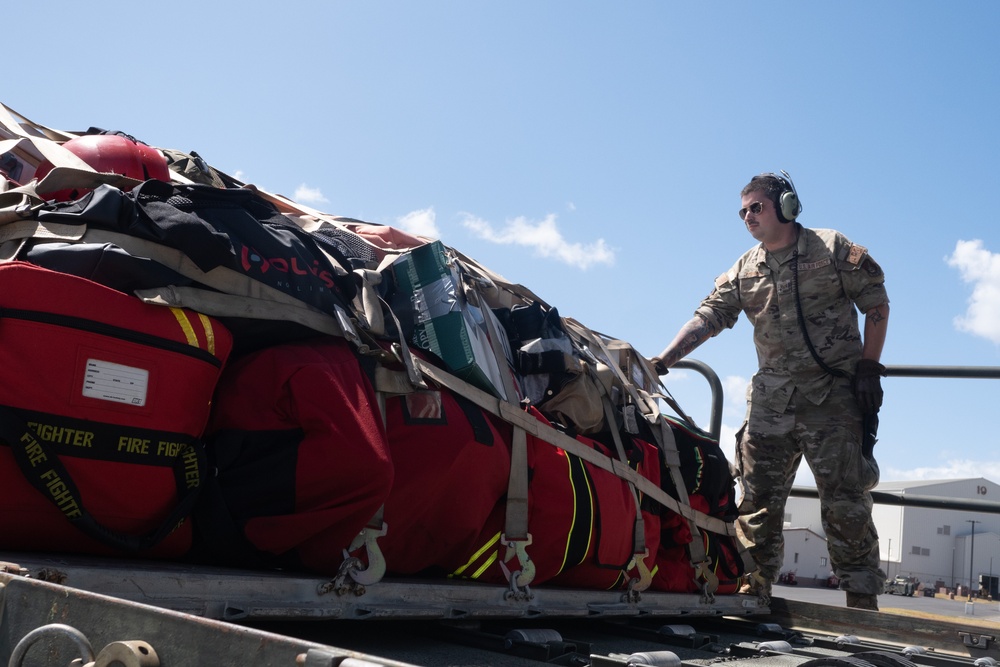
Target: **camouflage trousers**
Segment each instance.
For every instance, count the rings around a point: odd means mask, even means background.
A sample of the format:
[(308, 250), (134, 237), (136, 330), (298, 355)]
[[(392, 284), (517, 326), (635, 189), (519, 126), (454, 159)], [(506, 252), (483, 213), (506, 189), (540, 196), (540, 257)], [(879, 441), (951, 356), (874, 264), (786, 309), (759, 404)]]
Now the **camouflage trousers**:
[(880, 567), (878, 537), (872, 518), (872, 500), (870, 491), (879, 481), (878, 463), (861, 455), (861, 415), (850, 387), (845, 384), (835, 387), (823, 405), (814, 405), (796, 391), (784, 413), (751, 403), (748, 408), (747, 419), (737, 437), (737, 467), (740, 472), (743, 495), (739, 508), (739, 531), (763, 577), (773, 582), (782, 568), (784, 553), (783, 525), (785, 505), (799, 464), (804, 457), (815, 478), (821, 505), (821, 522), (827, 538), (830, 561), (842, 589), (863, 594), (882, 593), (885, 576)]

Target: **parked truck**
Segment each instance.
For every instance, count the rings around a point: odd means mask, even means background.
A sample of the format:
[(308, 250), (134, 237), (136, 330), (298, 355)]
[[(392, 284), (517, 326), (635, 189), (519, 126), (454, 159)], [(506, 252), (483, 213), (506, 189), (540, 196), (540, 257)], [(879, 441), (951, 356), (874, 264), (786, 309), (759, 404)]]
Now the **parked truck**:
[(900, 575), (886, 581), (885, 586), (885, 593), (892, 595), (896, 595), (913, 596), (919, 583), (912, 577)]

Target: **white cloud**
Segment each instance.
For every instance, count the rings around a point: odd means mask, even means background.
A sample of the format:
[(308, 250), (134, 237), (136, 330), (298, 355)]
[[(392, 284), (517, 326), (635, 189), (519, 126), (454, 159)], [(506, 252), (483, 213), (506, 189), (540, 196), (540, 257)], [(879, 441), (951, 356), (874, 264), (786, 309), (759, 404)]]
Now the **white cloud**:
[(746, 411), (746, 392), (748, 381), (744, 376), (731, 375), (720, 379), (722, 385), (724, 398), (723, 407), (723, 418), (720, 436), (720, 445), (730, 460), (735, 462), (735, 436), (742, 424)]
[(293, 200), (300, 201), (309, 204), (328, 203), (329, 201), (323, 194), (320, 189), (311, 187), (303, 183), (296, 188)]
[(502, 229), (496, 229), (488, 222), (467, 213), (461, 223), (478, 237), (494, 243), (506, 245), (518, 245), (532, 248), (537, 256), (554, 259), (565, 264), (581, 269), (587, 269), (596, 264), (613, 265), (615, 261), (615, 253), (601, 238), (590, 244), (571, 243), (565, 239), (556, 224), (556, 216), (551, 214), (539, 222), (531, 221), (524, 217), (519, 217), (508, 221)]
[(441, 235), (436, 223), (436, 215), (433, 208), (411, 211), (398, 219), (398, 226), (403, 230), (413, 235), (436, 239), (440, 239)]
[(740, 424), (745, 416), (746, 406), (746, 394), (749, 380), (742, 376), (731, 375), (726, 377), (721, 380), (725, 399), (724, 406), (727, 416), (732, 417)]
[(954, 253), (945, 259), (949, 265), (959, 269), (963, 281), (972, 284), (973, 288), (965, 314), (954, 319), (955, 328), (987, 339), (1000, 344), (1000, 255), (985, 249), (981, 240), (965, 241), (959, 240)]

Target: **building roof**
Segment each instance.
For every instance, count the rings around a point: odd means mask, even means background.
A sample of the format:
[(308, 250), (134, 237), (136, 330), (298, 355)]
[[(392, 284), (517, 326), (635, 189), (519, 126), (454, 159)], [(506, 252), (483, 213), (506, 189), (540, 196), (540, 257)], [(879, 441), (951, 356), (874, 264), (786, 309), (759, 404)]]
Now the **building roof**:
[(996, 483), (982, 477), (976, 478), (954, 478), (948, 479), (926, 480), (893, 481), (881, 482), (875, 487), (874, 491), (888, 492), (893, 493), (904, 493), (909, 490), (920, 489), (935, 486), (974, 482), (978, 484), (985, 484), (1000, 488)]
[(964, 478), (962, 479), (921, 480), (880, 482), (873, 490), (880, 491), (892, 492), (899, 491), (904, 491), (911, 488), (917, 488), (961, 481), (971, 481), (976, 478)]
[[(925, 480), (906, 480), (882, 481), (872, 490), (893, 493), (904, 492), (911, 489), (916, 489), (948, 484), (952, 484), (966, 482), (972, 482), (990, 485), (996, 488), (1000, 488), (1000, 484), (983, 477), (976, 477), (974, 478), (956, 478)], [(815, 490), (815, 485), (803, 486), (797, 488)]]

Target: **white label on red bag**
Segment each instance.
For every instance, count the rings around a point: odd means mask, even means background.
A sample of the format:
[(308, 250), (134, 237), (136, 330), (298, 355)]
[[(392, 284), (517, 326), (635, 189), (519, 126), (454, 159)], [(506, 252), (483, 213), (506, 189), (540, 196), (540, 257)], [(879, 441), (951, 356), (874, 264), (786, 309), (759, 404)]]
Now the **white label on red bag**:
[(92, 398), (143, 407), (146, 402), (149, 383), (149, 374), (148, 370), (95, 359), (88, 359), (84, 376), (83, 395)]

